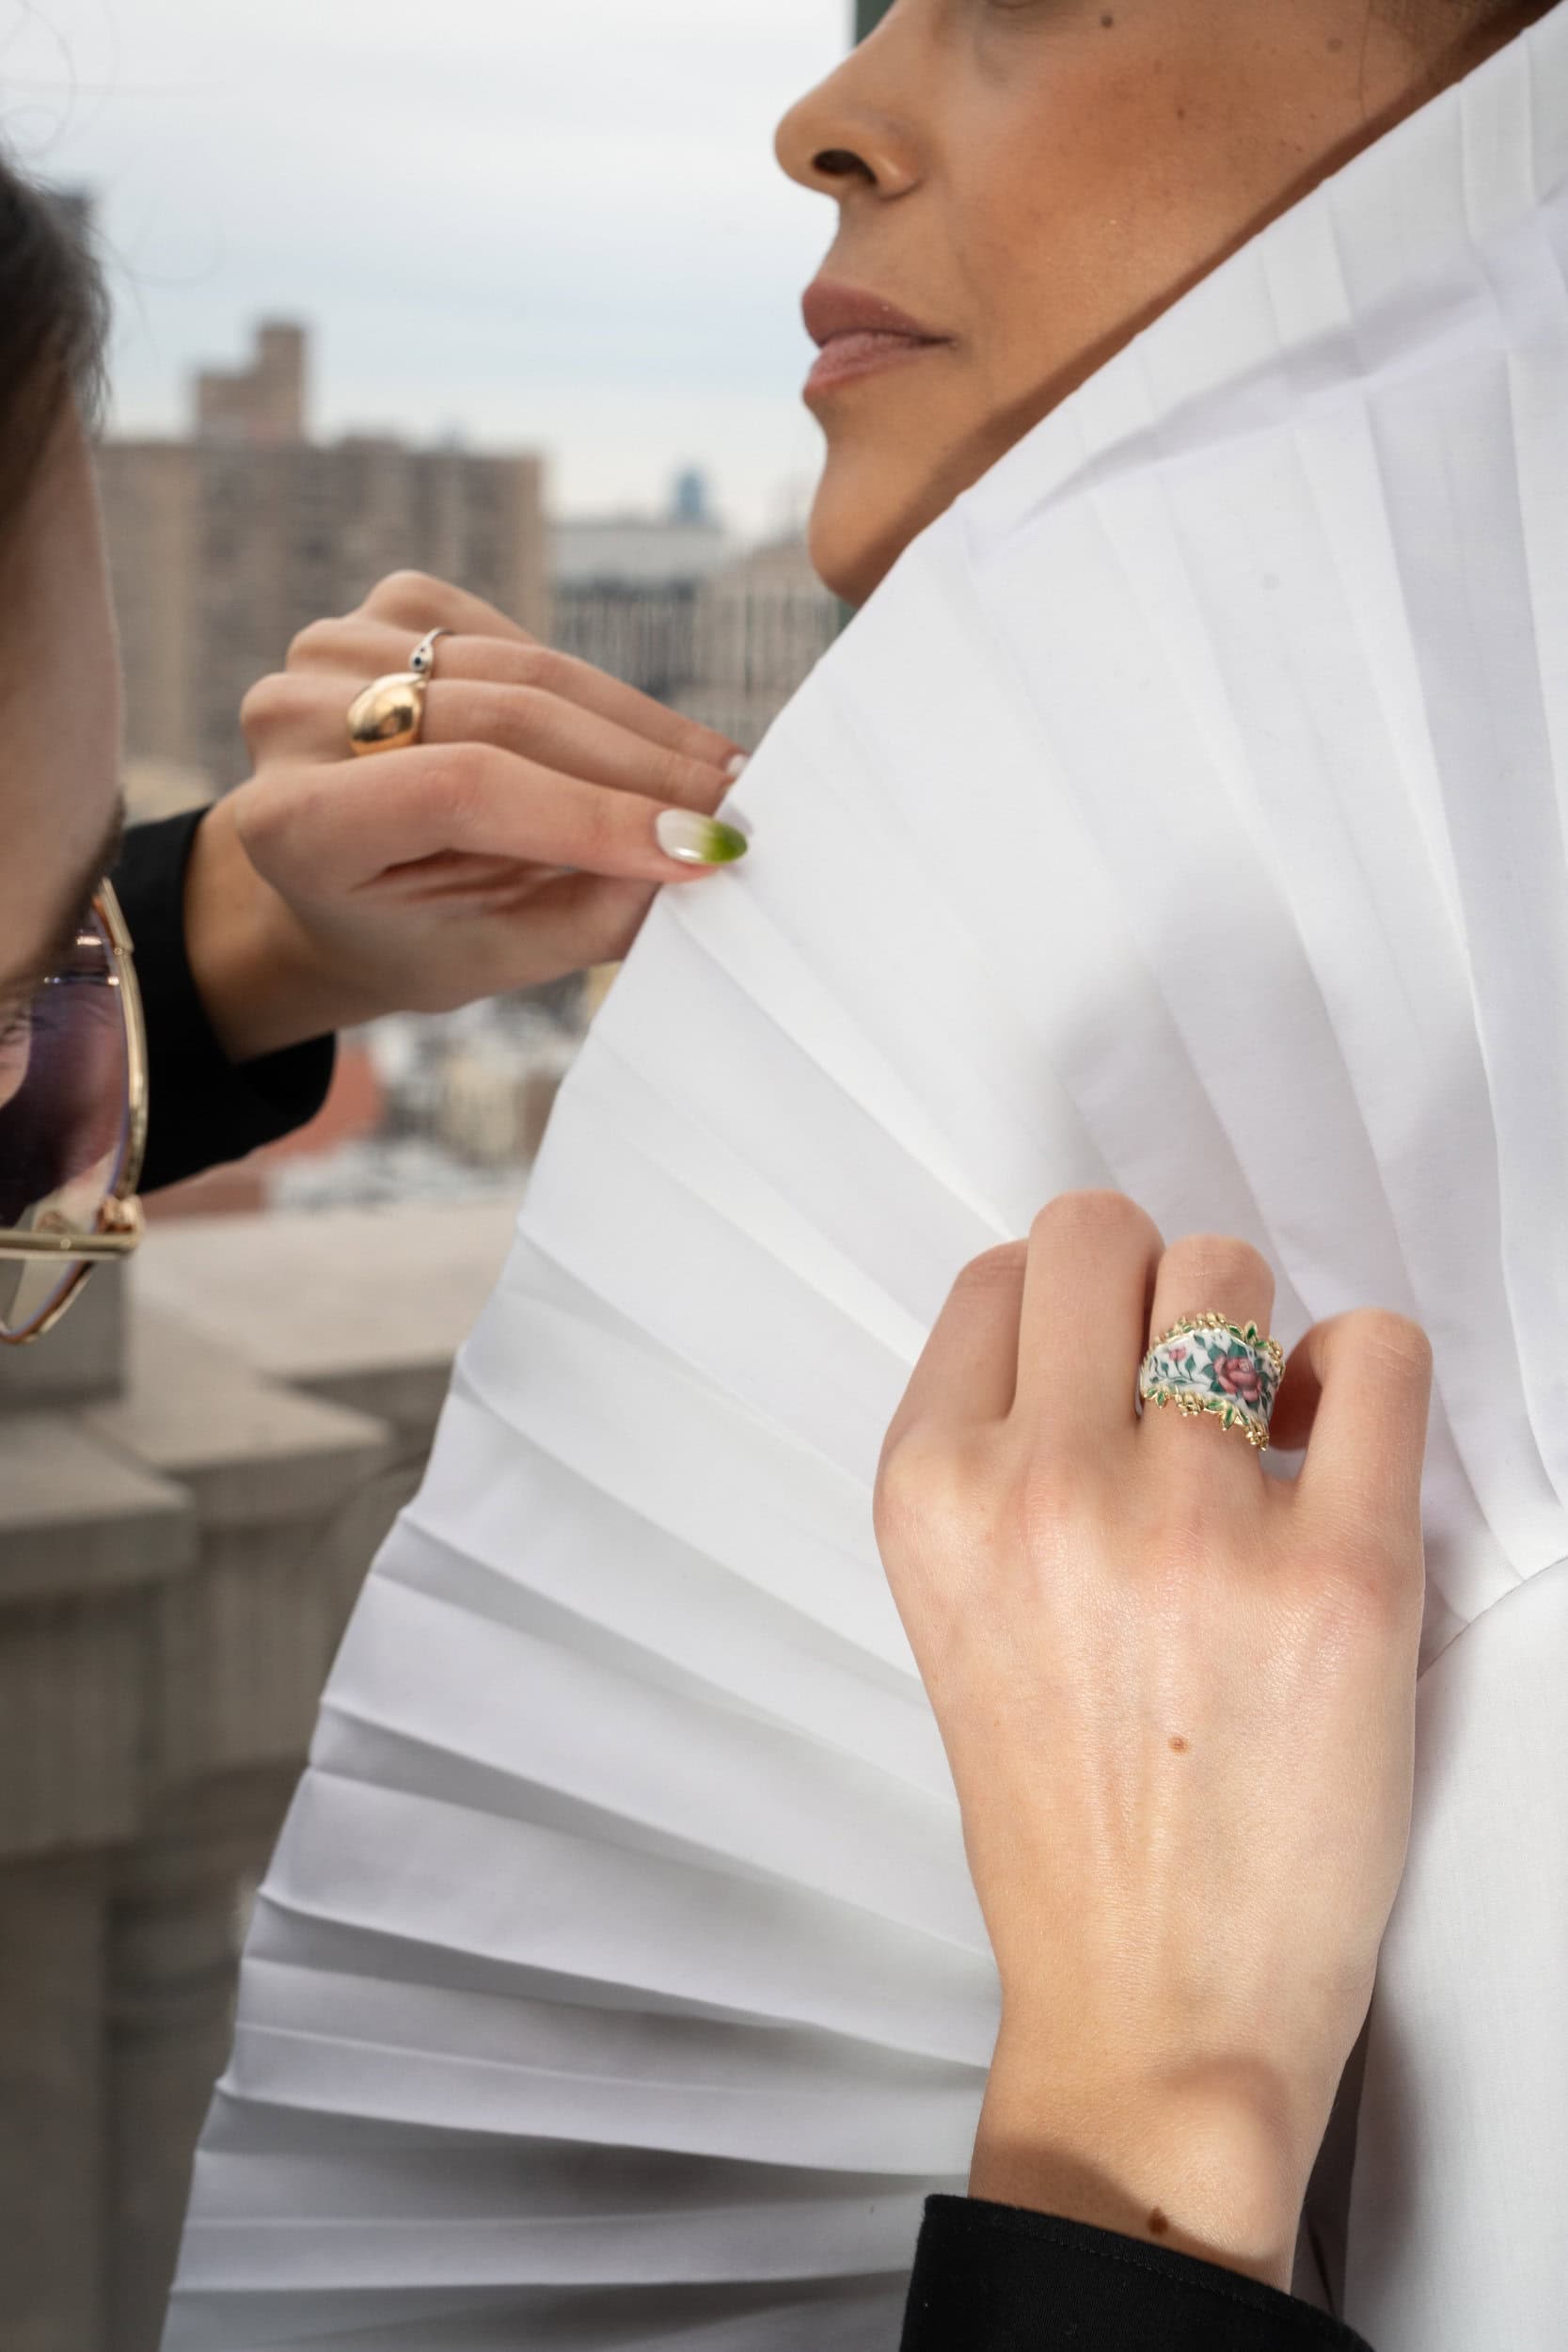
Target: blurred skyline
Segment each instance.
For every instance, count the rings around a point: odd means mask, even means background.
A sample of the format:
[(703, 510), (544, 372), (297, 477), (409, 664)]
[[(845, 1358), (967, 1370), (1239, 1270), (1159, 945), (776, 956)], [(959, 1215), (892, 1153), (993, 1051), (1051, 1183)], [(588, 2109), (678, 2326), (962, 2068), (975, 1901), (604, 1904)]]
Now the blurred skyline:
[(137, 435), (183, 432), (191, 371), (241, 358), (257, 315), (299, 316), (315, 330), (314, 428), (321, 434), (382, 429), (424, 441), (457, 435), (476, 448), (543, 450), (558, 512), (655, 507), (685, 463), (705, 468), (727, 519), (752, 535), (798, 520), (819, 466), (819, 435), (798, 397), (811, 355), (797, 307), (833, 229), (830, 206), (785, 182), (770, 153), (777, 116), (841, 56), (849, 38), (849, 0), (271, 0), (264, 10), (218, 0), (0, 0), (0, 129), (26, 168), (98, 196), (117, 304), (112, 430)]

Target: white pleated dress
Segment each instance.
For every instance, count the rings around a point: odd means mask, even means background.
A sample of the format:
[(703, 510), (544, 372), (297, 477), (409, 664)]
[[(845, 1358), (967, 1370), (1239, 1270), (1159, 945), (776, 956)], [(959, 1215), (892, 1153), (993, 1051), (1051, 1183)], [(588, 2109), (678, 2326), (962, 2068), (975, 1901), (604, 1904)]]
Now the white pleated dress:
[(565, 1089), (502, 1282), (461, 1359), (427, 1482), (375, 1564), (330, 1684), (308, 1772), (256, 1912), (234, 2053), (202, 2142), (169, 2352), (299, 2345), (852, 2352), (894, 2344), (923, 2195), (963, 2181), (994, 2018), (994, 1984), (940, 1744), (878, 1566), (868, 1502), (880, 1435), (954, 1273), (1068, 1186), (1124, 1188), (1172, 1235), (1217, 1227), (1251, 1236), (1279, 1270), (1278, 1334), (1364, 1301), (1418, 1315), (1436, 1346), (1418, 1824), (1370, 2025), (1358, 2116), (1319, 2169), (1303, 2284), (1389, 2352), (1550, 2352), (1568, 2327), (1568, 8), (1561, 8), (1255, 239), (1053, 415), (911, 550), (775, 727), (736, 796), (754, 849), (740, 870), (659, 902)]

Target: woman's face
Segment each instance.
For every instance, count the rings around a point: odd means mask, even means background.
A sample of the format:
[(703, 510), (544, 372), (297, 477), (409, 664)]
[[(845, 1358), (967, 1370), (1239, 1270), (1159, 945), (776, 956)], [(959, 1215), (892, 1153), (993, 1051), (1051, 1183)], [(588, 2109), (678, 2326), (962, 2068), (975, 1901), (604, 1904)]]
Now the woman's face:
[(1498, 15), (1479, 0), (1386, 0), (1398, 22), (1373, 0), (898, 0), (878, 29), (780, 126), (779, 156), (791, 176), (838, 201), (839, 233), (807, 305), (807, 325), (825, 348), (805, 396), (827, 435), (828, 457), (812, 521), (812, 553), (819, 574), (849, 601), (863, 602), (912, 537), (1118, 347), (1275, 215), (1531, 15), (1544, 1)]
[[(73, 414), (62, 426), (32, 501), (5, 552), (0, 585), (6, 622), (0, 633), (0, 1041), (25, 1006), (34, 984), (57, 964), (73, 939), (89, 898), (114, 856), (119, 823), (120, 694), (118, 654), (97, 501), (86, 437)], [(27, 1067), (24, 1042), (10, 1056), (0, 1042), (0, 1104), (14, 1091)]]

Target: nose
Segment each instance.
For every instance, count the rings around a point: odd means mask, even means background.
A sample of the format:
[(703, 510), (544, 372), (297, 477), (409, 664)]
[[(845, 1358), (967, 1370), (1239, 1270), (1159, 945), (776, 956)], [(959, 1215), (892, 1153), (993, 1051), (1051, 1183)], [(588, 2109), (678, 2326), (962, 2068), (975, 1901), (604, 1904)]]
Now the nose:
[(845, 58), (841, 66), (786, 113), (776, 134), (776, 154), (784, 172), (800, 185), (841, 200), (857, 191), (890, 199), (909, 193), (921, 177), (918, 143), (908, 111), (900, 106), (894, 71), (894, 43), (899, 32), (899, 10), (894, 14)]

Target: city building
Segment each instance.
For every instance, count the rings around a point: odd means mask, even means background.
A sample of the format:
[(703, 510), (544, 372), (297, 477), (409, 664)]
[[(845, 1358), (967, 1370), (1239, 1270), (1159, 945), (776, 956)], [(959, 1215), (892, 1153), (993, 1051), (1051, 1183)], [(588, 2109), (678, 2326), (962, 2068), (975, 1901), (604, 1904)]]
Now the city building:
[(667, 512), (653, 516), (624, 515), (561, 521), (551, 534), (554, 640), (562, 648), (664, 701), (675, 700), (694, 677), (696, 597), (701, 584), (733, 559), (736, 546), (713, 509), (708, 485), (699, 470), (689, 469), (676, 477)]
[(752, 549), (716, 570), (700, 584), (693, 600), (693, 635), (690, 679), (671, 697), (679, 707), (751, 751), (839, 633), (844, 609), (813, 571), (804, 539), (790, 537)]
[(105, 518), (127, 671), (127, 755), (201, 774), (218, 791), (244, 778), (247, 762), (237, 713), (247, 688), (282, 661), (292, 636), (312, 619), (351, 610), (383, 574), (411, 565), (461, 582), (541, 636), (550, 633), (548, 559), (541, 459), (412, 448), (395, 439), (352, 438), (318, 444), (308, 432), (309, 335), (296, 325), (269, 321), (259, 329), (252, 364), (230, 373), (205, 372), (195, 385), (195, 429), (187, 440), (108, 440), (99, 453)]
[(306, 329), (293, 322), (262, 322), (257, 328), (252, 363), (232, 372), (206, 371), (197, 375), (195, 387), (196, 425), (198, 437), (229, 439), (256, 446), (299, 443), (307, 438), (309, 339)]

